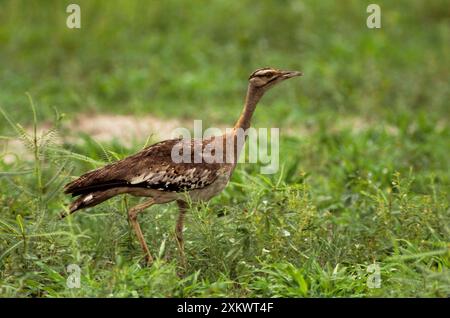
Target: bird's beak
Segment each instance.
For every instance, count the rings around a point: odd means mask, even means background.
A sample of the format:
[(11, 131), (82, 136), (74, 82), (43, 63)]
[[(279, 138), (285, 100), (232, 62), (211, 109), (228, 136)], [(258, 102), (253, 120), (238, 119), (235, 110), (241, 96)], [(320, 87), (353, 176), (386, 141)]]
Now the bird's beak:
[(293, 77), (302, 76), (303, 74), (302, 72), (296, 71), (282, 71), (281, 74), (283, 79), (288, 79)]

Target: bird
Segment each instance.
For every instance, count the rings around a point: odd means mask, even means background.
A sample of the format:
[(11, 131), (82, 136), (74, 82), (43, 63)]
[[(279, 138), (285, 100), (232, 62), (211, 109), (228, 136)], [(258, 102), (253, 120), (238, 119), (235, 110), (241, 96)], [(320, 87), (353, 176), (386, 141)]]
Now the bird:
[[(178, 205), (179, 213), (175, 227), (175, 236), (181, 258), (185, 264), (183, 232), (185, 217), (190, 204), (208, 200), (222, 192), (229, 182), (246, 139), (245, 132), (250, 128), (251, 120), (258, 102), (269, 89), (288, 79), (303, 75), (300, 71), (285, 71), (270, 67), (256, 69), (249, 77), (246, 96), (243, 109), (233, 128), (221, 135), (202, 138), (185, 139), (181, 138), (168, 139), (149, 146), (135, 154), (84, 174), (64, 186), (64, 193), (76, 198), (61, 216), (63, 218), (79, 210), (95, 206), (109, 199), (122, 194), (127, 194), (137, 197), (146, 197), (144, 201), (128, 210), (128, 218), (144, 253), (145, 259), (148, 265), (152, 264), (154, 260), (145, 240), (142, 230), (138, 221), (138, 214), (156, 204), (163, 204), (175, 201)], [(174, 160), (174, 153), (179, 155), (181, 150), (184, 160)], [(244, 139), (240, 138), (244, 132)]]

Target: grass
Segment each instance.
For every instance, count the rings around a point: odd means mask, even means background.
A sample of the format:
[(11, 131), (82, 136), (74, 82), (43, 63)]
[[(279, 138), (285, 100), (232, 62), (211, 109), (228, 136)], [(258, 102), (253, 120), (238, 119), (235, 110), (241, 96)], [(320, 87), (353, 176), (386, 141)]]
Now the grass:
[[(343, 6), (331, 1), (284, 1), (282, 5), (269, 0), (256, 7), (249, 1), (232, 2), (224, 1), (186, 3), (174, 0), (151, 4), (144, 2), (79, 1), (82, 12), (82, 30), (70, 30), (65, 27), (65, 3), (58, 1), (34, 2), (4, 1), (0, 15), (0, 60), (4, 62), (0, 71), (0, 193), (0, 296), (5, 297), (199, 297), (448, 297), (450, 293), (449, 258), (449, 154), (448, 99), (450, 14), (446, 1), (378, 1), (382, 9), (382, 29), (369, 31), (365, 25), (367, 2), (349, 1)], [(141, 250), (126, 219), (126, 209), (138, 201), (132, 197), (120, 197), (60, 221), (56, 218), (71, 199), (61, 193), (62, 185), (75, 175), (138, 151), (146, 141), (137, 139), (131, 146), (114, 141), (100, 144), (86, 136), (76, 136), (81, 142), (70, 141), (73, 134), (62, 127), (80, 113), (154, 114), (162, 118), (205, 119), (204, 125), (231, 125), (241, 108), (247, 75), (255, 68), (267, 65), (303, 70), (305, 77), (274, 89), (263, 100), (256, 112), (254, 122), (257, 127), (281, 127), (280, 171), (273, 175), (259, 175), (259, 165), (241, 163), (226, 190), (207, 204), (191, 208), (185, 232), (188, 267), (182, 274), (177, 258), (174, 228), (177, 212), (175, 205), (156, 206), (140, 217), (147, 241), (158, 260), (151, 268), (144, 267)], [(81, 288), (66, 288), (69, 264), (77, 264), (81, 270)], [(367, 284), (374, 276), (367, 268), (373, 264), (379, 265), (381, 288), (369, 288)], [(29, 153), (10, 153), (6, 144), (19, 137)], [(17, 158), (12, 163), (4, 159), (11, 154)], [(47, 131), (38, 131), (45, 122)]]

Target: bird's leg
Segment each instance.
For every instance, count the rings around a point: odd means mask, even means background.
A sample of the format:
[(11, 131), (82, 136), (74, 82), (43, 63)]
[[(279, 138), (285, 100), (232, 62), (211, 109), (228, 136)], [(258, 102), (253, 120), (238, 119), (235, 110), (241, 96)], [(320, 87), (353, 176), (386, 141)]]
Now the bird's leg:
[(131, 223), (143, 250), (146, 255), (146, 260), (149, 266), (153, 261), (153, 258), (147, 246), (146, 242), (139, 224), (137, 220), (137, 217), (138, 213), (149, 207), (155, 203), (154, 199), (150, 199), (148, 200), (135, 206), (129, 210), (128, 215), (130, 222)]
[(188, 205), (187, 205), (186, 201), (181, 200), (177, 200), (177, 202), (179, 209), (179, 214), (175, 229), (177, 242), (180, 255), (183, 266), (184, 266), (185, 268), (186, 262), (184, 251), (183, 228), (184, 230), (184, 220)]

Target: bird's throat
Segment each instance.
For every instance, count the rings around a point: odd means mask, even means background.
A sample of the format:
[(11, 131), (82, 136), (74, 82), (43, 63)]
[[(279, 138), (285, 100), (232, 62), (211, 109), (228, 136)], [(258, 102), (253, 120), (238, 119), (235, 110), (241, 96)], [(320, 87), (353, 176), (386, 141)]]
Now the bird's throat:
[(241, 114), (234, 127), (234, 130), (241, 129), (245, 131), (249, 128), (251, 123), (251, 119), (255, 110), (257, 104), (265, 92), (262, 89), (254, 87), (253, 85), (249, 84), (245, 101), (244, 108)]
[(250, 84), (249, 84), (243, 110), (241, 114), (234, 127), (232, 135), (227, 135), (226, 139), (231, 138), (233, 145), (233, 157), (234, 167), (235, 167), (240, 155), (241, 149), (242, 151), (244, 145), (247, 138), (248, 129), (250, 128), (252, 116), (256, 108), (257, 104), (263, 95), (264, 94), (264, 90), (257, 88)]

